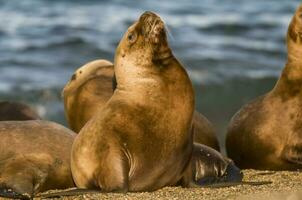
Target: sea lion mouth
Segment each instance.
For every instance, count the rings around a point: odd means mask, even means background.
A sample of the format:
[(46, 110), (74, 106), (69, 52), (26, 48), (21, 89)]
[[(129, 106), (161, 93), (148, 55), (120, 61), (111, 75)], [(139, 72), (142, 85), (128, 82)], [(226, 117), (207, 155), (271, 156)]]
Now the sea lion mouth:
[(153, 44), (158, 44), (161, 42), (166, 40), (166, 34), (165, 25), (161, 18), (153, 12), (147, 11), (146, 12), (142, 14), (139, 20), (139, 24), (141, 24), (141, 32), (147, 42), (149, 42)]

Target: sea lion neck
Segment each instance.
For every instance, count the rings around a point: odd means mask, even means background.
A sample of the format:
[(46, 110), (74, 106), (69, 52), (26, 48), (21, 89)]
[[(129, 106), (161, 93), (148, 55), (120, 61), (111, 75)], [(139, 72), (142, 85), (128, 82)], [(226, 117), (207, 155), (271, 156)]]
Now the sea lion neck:
[(301, 96), (302, 98), (302, 62), (298, 62), (295, 60), (290, 60), (292, 61), (288, 61), (285, 67), (282, 72), (281, 76), (278, 81), (274, 89), (273, 90), (273, 94), (277, 94), (281, 96), (283, 100), (289, 99), (294, 97), (297, 96)]
[(301, 91), (302, 85), (302, 6), (300, 6), (293, 17), (288, 28), (287, 37), (286, 39), (287, 45), (288, 56), (286, 65), (273, 91), (276, 91), (272, 94), (277, 94), (287, 98), (299, 95), (300, 97), (302, 94), (302, 89)]
[[(301, 40), (301, 44), (297, 44), (291, 41), (289, 41), (287, 47), (288, 45), (288, 56), (287, 60), (288, 58), (288, 63), (294, 63), (292, 62), (298, 63), (302, 63), (302, 42)], [(301, 38), (302, 40), (302, 35)]]
[(168, 79), (160, 73), (168, 73), (169, 69), (161, 69), (157, 66), (151, 64), (147, 67), (145, 66), (141, 66), (129, 65), (129, 67), (124, 67), (123, 70), (119, 70), (116, 74), (116, 80), (117, 84), (114, 93), (117, 96), (121, 94), (124, 96), (126, 94), (129, 98), (133, 97), (135, 98), (130, 100), (137, 101), (141, 102), (146, 100), (143, 99), (151, 99), (156, 101), (162, 99), (162, 91), (168, 87)]
[(162, 44), (157, 50), (153, 52), (152, 62), (160, 66), (164, 67), (168, 65), (175, 60), (175, 58), (170, 48), (167, 44)]

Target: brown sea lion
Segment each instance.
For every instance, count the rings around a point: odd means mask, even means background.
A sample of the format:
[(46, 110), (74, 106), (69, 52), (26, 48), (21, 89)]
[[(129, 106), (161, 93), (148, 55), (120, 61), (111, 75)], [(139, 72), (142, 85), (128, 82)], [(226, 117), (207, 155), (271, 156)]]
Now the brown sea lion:
[[(94, 114), (99, 112), (111, 97), (115, 89), (113, 64), (105, 60), (96, 60), (86, 64), (77, 70), (71, 77), (69, 82), (67, 83), (62, 92), (64, 101), (65, 114), (70, 128), (74, 131), (79, 132), (82, 128)], [(193, 117), (193, 127), (194, 141), (211, 147), (218, 151), (220, 150), (218, 140), (213, 127), (209, 121), (201, 114), (197, 111), (195, 111)]]
[(81, 130), (81, 129), (93, 115), (99, 111), (103, 107), (113, 94), (113, 85), (112, 80), (114, 75), (113, 64), (106, 60), (96, 60), (86, 64), (75, 71), (70, 80), (66, 85), (63, 90), (62, 95), (64, 99), (65, 116), (68, 122), (70, 128), (77, 133)]
[(278, 81), (273, 89), (265, 95), (260, 97), (243, 107), (233, 118), (229, 126), (226, 141), (226, 149), (228, 154), (240, 168), (248, 168), (274, 170), (294, 170), (302, 168), (302, 75), (302, 5), (297, 10), (289, 26), (287, 37), (288, 60), (284, 69)]
[(27, 105), (22, 103), (5, 101), (1, 101), (3, 102), (0, 102), (0, 121), (8, 121), (31, 120), (35, 120), (40, 119), (39, 115), (32, 109)]
[(33, 120), (29, 121), (12, 121), (0, 122), (0, 197), (17, 198), (27, 199), (33, 197), (36, 193), (45, 191), (51, 189), (62, 189), (72, 187), (74, 186), (70, 168), (70, 156), (71, 146), (75, 136), (73, 132), (62, 126), (56, 123), (39, 120)]
[[(74, 143), (72, 149), (71, 165), (74, 181), (79, 188), (99, 188), (105, 191), (152, 191), (162, 187), (180, 184), (188, 187), (193, 178), (196, 184), (206, 174), (218, 177), (228, 173), (239, 175), (240, 181), (242, 177), (238, 168), (228, 167), (231, 162), (222, 162), (223, 158), (217, 157), (219, 162), (210, 162), (216, 159), (202, 159), (211, 155), (216, 156), (215, 150), (197, 145), (193, 146), (192, 138), (191, 123), (194, 107), (194, 97), (192, 85), (185, 70), (172, 54), (167, 42), (164, 24), (158, 16), (151, 12), (145, 12), (135, 24), (130, 27), (117, 48), (114, 67), (116, 76), (117, 86), (111, 98), (103, 107), (81, 130)], [(208, 161), (211, 167), (199, 167)], [(196, 153), (191, 157), (193, 148)], [(191, 165), (191, 159), (194, 159), (195, 163)], [(208, 174), (207, 170), (213, 170)], [(191, 174), (194, 169), (195, 174)], [(238, 181), (238, 176), (234, 179)]]
[(173, 55), (168, 45), (164, 24), (158, 16), (151, 12), (145, 12), (136, 23), (129, 28), (118, 45), (115, 56), (114, 68), (117, 85), (113, 95), (101, 110), (81, 129), (72, 146), (71, 167), (74, 181), (79, 188), (99, 188), (105, 191), (152, 191), (167, 186), (177, 184), (182, 178), (189, 163), (193, 147), (192, 136), (190, 132), (192, 116), (194, 109), (194, 94), (191, 82), (185, 70)]
[(220, 151), (220, 148), (217, 136), (214, 128), (210, 121), (204, 116), (202, 114), (195, 110), (194, 112), (193, 119), (193, 125), (192, 129), (194, 137), (194, 142), (197, 143), (203, 144), (212, 148), (218, 151)]

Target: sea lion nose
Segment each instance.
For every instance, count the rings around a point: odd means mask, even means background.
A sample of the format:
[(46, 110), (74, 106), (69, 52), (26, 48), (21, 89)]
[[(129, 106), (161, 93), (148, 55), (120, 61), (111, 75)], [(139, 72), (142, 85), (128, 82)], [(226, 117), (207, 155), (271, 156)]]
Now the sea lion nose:
[(157, 18), (159, 17), (154, 13), (150, 11), (146, 11), (141, 15), (140, 20), (144, 21), (148, 19), (152, 19)]
[(144, 16), (158, 16), (156, 14), (151, 11), (146, 11), (141, 15)]

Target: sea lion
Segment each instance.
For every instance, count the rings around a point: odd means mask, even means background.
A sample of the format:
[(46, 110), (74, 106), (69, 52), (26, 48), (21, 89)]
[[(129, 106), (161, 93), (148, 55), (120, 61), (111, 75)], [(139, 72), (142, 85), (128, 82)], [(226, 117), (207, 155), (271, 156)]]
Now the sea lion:
[(214, 128), (210, 121), (203, 115), (197, 111), (195, 109), (193, 117), (193, 124), (192, 129), (194, 137), (194, 142), (197, 143), (203, 144), (212, 148), (218, 151), (220, 151), (220, 148), (217, 136)]
[(51, 189), (61, 189), (74, 187), (73, 181), (70, 168), (70, 154), (71, 148), (75, 135), (72, 131), (58, 124), (51, 122), (39, 120), (33, 120), (29, 121), (10, 121), (0, 122), (0, 197), (17, 198), (27, 199), (32, 198), (35, 194)]
[(1, 102), (0, 103), (0, 121), (12, 121), (16, 120), (17, 121), (22, 120), (34, 120), (41, 119), (37, 113), (27, 105), (22, 103), (16, 102), (3, 101)]
[(104, 191), (152, 191), (167, 186), (176, 185), (182, 178), (189, 163), (193, 147), (193, 138), (190, 130), (194, 107), (194, 93), (192, 84), (185, 70), (179, 62), (173, 55), (168, 45), (164, 23), (159, 16), (151, 12), (145, 12), (128, 30), (121, 40), (116, 50), (114, 68), (117, 86), (112, 96), (100, 111), (81, 129), (72, 146), (71, 162), (72, 176), (78, 188), (99, 188)]
[(287, 41), (288, 57), (286, 65), (281, 75), (274, 88), (269, 92), (244, 106), (232, 119), (229, 126), (226, 141), (226, 149), (228, 154), (240, 168), (249, 168), (269, 170), (294, 170), (302, 168), (302, 93), (301, 85), (302, 83), (302, 5), (297, 10), (289, 26), (287, 36)]
[(94, 114), (101, 110), (105, 103), (109, 100), (113, 93), (113, 85), (112, 81), (114, 76), (113, 64), (106, 60), (96, 60), (86, 64), (78, 69), (76, 71), (71, 77), (69, 82), (66, 85), (63, 90), (62, 95), (64, 99), (64, 105), (65, 115), (69, 126), (74, 132), (78, 133), (81, 129)]
[[(74, 131), (78, 133), (85, 124), (91, 119), (94, 114), (99, 112), (111, 97), (115, 89), (114, 78), (114, 66), (110, 61), (102, 60), (96, 60), (86, 64), (78, 69), (76, 71), (71, 77), (70, 80), (63, 89), (64, 107), (66, 117), (70, 128)], [(212, 125), (202, 114), (195, 110), (193, 117), (193, 127), (194, 141), (211, 147), (218, 151), (220, 150), (218, 140), (216, 136), (215, 131)]]

